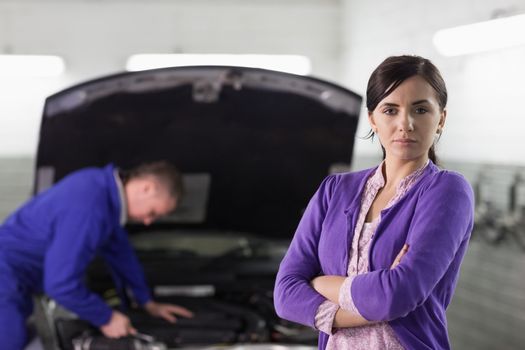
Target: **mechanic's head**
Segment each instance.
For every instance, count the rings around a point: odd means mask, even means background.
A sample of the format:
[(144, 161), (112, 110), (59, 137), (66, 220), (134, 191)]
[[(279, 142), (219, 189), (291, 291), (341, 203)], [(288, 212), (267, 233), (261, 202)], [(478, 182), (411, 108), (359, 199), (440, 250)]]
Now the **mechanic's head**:
[(173, 165), (164, 161), (156, 161), (158, 162), (146, 163), (141, 165), (128, 171), (124, 171), (120, 174), (123, 182), (127, 205), (128, 219), (142, 223), (147, 226), (160, 217), (168, 214), (174, 210), (180, 200), (183, 191), (181, 175)]

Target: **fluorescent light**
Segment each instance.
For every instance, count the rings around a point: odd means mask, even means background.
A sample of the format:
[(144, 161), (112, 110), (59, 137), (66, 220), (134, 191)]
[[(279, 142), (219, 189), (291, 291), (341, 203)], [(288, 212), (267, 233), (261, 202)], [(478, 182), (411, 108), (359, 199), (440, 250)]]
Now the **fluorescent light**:
[(236, 66), (262, 68), (280, 71), (302, 75), (308, 75), (311, 71), (311, 63), (308, 57), (297, 55), (269, 55), (247, 54), (137, 54), (129, 57), (125, 68), (129, 71), (134, 71), (157, 68), (180, 66), (224, 65), (229, 66)]
[(438, 51), (445, 56), (454, 56), (505, 48), (521, 45), (525, 44), (525, 14), (502, 18), (441, 30), (436, 33), (433, 38), (433, 42)]
[(58, 76), (64, 72), (65, 68), (64, 60), (60, 57), (47, 55), (12, 55), (0, 55), (0, 76), (25, 77), (53, 77)]

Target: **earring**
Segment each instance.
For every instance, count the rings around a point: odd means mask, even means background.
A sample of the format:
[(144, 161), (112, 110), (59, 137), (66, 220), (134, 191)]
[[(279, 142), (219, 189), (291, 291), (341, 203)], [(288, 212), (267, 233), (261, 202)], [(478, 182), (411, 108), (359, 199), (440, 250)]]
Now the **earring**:
[(442, 133), (442, 129), (440, 128), (438, 128), (436, 132), (437, 134), (441, 134)]

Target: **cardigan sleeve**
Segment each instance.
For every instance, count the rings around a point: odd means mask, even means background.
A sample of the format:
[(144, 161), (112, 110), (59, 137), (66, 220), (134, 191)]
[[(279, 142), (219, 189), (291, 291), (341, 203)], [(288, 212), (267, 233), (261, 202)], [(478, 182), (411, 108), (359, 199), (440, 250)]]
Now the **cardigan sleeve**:
[(331, 175), (324, 180), (310, 201), (303, 215), (287, 252), (281, 263), (276, 279), (274, 291), (274, 303), (277, 314), (282, 318), (315, 328), (315, 316), (319, 307), (326, 299), (311, 287), (310, 281), (322, 271), (318, 257), (318, 246), (322, 225), (328, 206), (333, 188), (337, 180), (337, 176)]
[(455, 259), (462, 244), (466, 244), (471, 232), (473, 224), (473, 195), (471, 187), (465, 179), (459, 174), (443, 171), (433, 178), (428, 187), (421, 193), (412, 218), (406, 241), (410, 248), (399, 264), (393, 269), (382, 269), (356, 276), (351, 286), (352, 298), (361, 315), (369, 321), (387, 321), (406, 316), (410, 312), (425, 302), (430, 294), (446, 273)]
[(316, 313), (315, 318), (315, 328), (322, 332), (330, 335), (334, 334), (334, 329), (333, 324), (337, 312), (340, 308), (338, 304), (334, 303), (329, 300), (325, 300), (319, 307)]
[(129, 241), (127, 232), (123, 227), (118, 227), (116, 232), (112, 235), (110, 240), (106, 244), (101, 254), (116, 275), (123, 279), (127, 287), (130, 287), (137, 302), (142, 306), (152, 299), (144, 273), (132, 246)]

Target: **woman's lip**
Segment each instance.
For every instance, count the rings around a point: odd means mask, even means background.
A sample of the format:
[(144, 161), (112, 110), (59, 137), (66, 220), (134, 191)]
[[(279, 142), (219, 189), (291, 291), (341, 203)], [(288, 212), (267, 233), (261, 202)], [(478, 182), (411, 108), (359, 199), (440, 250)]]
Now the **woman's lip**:
[(412, 139), (397, 139), (393, 141), (399, 143), (405, 144), (414, 143), (416, 142), (416, 141)]

